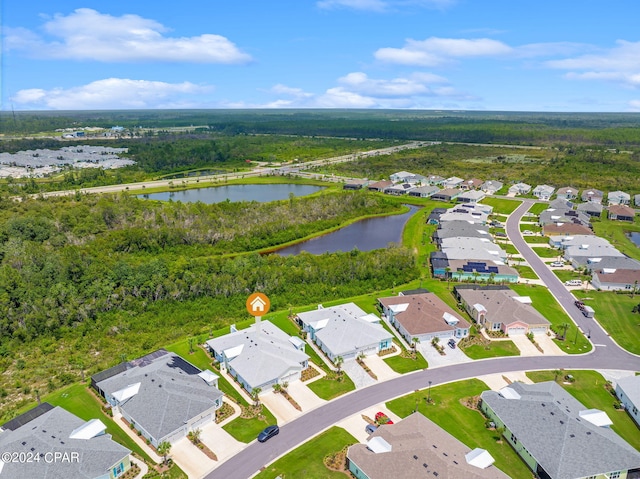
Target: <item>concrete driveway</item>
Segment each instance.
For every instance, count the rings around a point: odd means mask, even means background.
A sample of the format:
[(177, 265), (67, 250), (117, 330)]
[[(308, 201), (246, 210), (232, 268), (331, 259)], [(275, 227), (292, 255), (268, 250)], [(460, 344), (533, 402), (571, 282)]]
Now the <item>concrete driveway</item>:
[(384, 362), (383, 358), (377, 355), (367, 356), (363, 361), (377, 377), (378, 381), (382, 381), (386, 380), (391, 379), (400, 375), (400, 374), (396, 372)]
[[(207, 472), (216, 467), (221, 463), (234, 455), (246, 447), (246, 444), (238, 441), (228, 433), (218, 424), (210, 423), (203, 427), (201, 430), (200, 440), (216, 454), (218, 461), (212, 461)], [(198, 451), (203, 457), (204, 454)]]
[(543, 355), (528, 338), (525, 334), (514, 334), (509, 337), (520, 351), (520, 356), (539, 356)]
[(346, 360), (342, 365), (342, 369), (349, 377), (353, 381), (357, 390), (371, 385), (377, 382), (371, 377), (357, 362), (354, 358), (353, 360)]
[(528, 384), (532, 384), (533, 382), (526, 375), (524, 371), (518, 372), (510, 372), (502, 374), (494, 374), (482, 376), (477, 378), (485, 383), (492, 390), (497, 391), (505, 387), (514, 382), (519, 381)]
[(170, 455), (173, 460), (187, 475), (190, 479), (202, 477), (215, 466), (216, 462), (207, 457), (204, 452), (197, 448), (189, 439), (185, 437), (172, 444)]
[(320, 398), (303, 383), (300, 381), (295, 381), (288, 385), (288, 393), (298, 404), (302, 410), (297, 409), (281, 394), (269, 391), (260, 395), (260, 398), (263, 403), (275, 416), (279, 425), (282, 425), (298, 417), (308, 411), (325, 403), (326, 401)]
[(568, 354), (560, 349), (558, 345), (553, 341), (552, 337), (545, 334), (537, 334), (533, 337), (539, 344), (543, 350), (545, 355), (563, 355)]
[(301, 407), (303, 412), (306, 412), (326, 403), (327, 401), (317, 396), (306, 384), (301, 381), (294, 381), (289, 384), (288, 391), (291, 396), (296, 400)]
[(363, 419), (363, 415), (375, 420), (375, 414), (380, 411), (387, 415), (395, 424), (402, 419), (389, 411), (386, 407), (384, 403), (381, 403), (367, 408), (337, 423), (336, 426), (341, 427), (346, 430), (360, 442), (366, 442), (369, 435), (365, 430), (368, 422)]
[(444, 346), (445, 354), (443, 357), (430, 343), (418, 343), (417, 348), (427, 361), (430, 369), (435, 367), (446, 366), (461, 363), (470, 362), (473, 360), (467, 356), (458, 347), (451, 349), (445, 342), (441, 344)]

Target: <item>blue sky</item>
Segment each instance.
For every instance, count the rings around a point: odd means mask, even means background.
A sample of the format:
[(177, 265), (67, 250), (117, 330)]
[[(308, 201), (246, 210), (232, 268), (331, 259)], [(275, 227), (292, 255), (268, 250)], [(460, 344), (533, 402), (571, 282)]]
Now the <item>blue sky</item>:
[(640, 111), (640, 3), (636, 0), (599, 1), (519, 0), (290, 0), (269, 2), (252, 0), (119, 1), (2, 1), (1, 109), (6, 110), (144, 109), (163, 108), (377, 108), (532, 111)]

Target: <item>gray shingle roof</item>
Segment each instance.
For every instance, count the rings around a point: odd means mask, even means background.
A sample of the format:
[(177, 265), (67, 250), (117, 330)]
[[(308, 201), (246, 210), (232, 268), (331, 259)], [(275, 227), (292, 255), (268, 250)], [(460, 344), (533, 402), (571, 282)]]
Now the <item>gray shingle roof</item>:
[(207, 341), (207, 345), (215, 351), (220, 352), (242, 345), (242, 353), (229, 361), (233, 368), (247, 383), (253, 389), (283, 376), (288, 370), (302, 370), (301, 364), (309, 358), (307, 354), (296, 349), (289, 336), (269, 321), (262, 321), (258, 332), (255, 323), (247, 329), (228, 334), (224, 336)]
[(111, 467), (117, 464), (129, 455), (130, 451), (112, 440), (110, 435), (106, 434), (87, 439), (71, 439), (69, 434), (86, 422), (61, 407), (56, 407), (14, 430), (6, 430), (0, 434), (0, 451), (31, 454), (35, 452), (44, 454), (51, 453), (78, 453), (78, 460), (65, 462), (47, 462), (45, 455), (39, 462), (23, 463), (4, 463), (0, 476), (4, 478), (39, 479), (85, 479), (92, 479), (108, 474)]
[(120, 408), (128, 414), (143, 428), (156, 439), (160, 439), (182, 427), (188, 421), (215, 406), (216, 401), (224, 395), (217, 388), (210, 386), (198, 375), (201, 371), (176, 354), (167, 353), (149, 361), (143, 362), (140, 366), (134, 367), (96, 384), (100, 389), (110, 395), (133, 384), (141, 383), (138, 393), (123, 403)]
[(579, 412), (588, 409), (555, 382), (551, 381), (531, 385), (515, 382), (510, 387), (520, 394), (521, 399), (506, 399), (494, 391), (486, 391), (481, 394), (482, 400), (487, 404), (547, 473), (554, 479), (572, 479), (640, 467), (640, 454), (631, 446), (609, 428), (597, 426), (579, 417)]

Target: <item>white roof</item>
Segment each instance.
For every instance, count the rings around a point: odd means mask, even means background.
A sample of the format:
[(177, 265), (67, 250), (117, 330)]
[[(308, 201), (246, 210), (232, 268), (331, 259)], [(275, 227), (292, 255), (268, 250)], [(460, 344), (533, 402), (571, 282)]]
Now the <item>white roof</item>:
[(295, 336), (290, 336), (289, 338), (289, 342), (291, 342), (294, 346), (294, 347), (298, 348), (303, 345), (307, 343), (300, 338)]
[(506, 399), (510, 399), (519, 400), (521, 397), (519, 393), (512, 388), (511, 388), (507, 386), (503, 388), (498, 391), (500, 395)]
[(479, 303), (477, 303), (473, 305), (474, 309), (475, 309), (479, 312), (487, 312), (486, 308), (481, 304)]
[(219, 377), (219, 376), (209, 370), (203, 370), (197, 375), (200, 377), (206, 382), (209, 384)]
[(238, 356), (242, 353), (244, 346), (244, 344), (239, 344), (239, 345), (229, 348), (223, 351), (224, 354), (228, 360), (230, 360)]
[(88, 440), (101, 434), (106, 430), (106, 426), (98, 419), (92, 419), (83, 424), (71, 432), (69, 439), (79, 439)]
[(124, 388), (113, 393), (112, 395), (117, 401), (121, 403), (126, 400), (138, 394), (141, 384), (140, 382), (129, 385)]
[(326, 327), (329, 321), (329, 318), (327, 318), (312, 322), (308, 323), (313, 327), (313, 329), (317, 331)]
[(445, 311), (443, 315), (444, 320), (450, 325), (454, 325), (458, 323), (459, 321), (459, 319), (448, 312)]
[(526, 304), (531, 304), (532, 302), (531, 298), (528, 296), (515, 296), (517, 297), (513, 297), (513, 299), (521, 303)]
[(465, 459), (467, 463), (471, 465), (479, 468), (484, 469), (492, 465), (495, 461), (488, 451), (480, 448), (476, 448), (465, 455)]
[(367, 441), (367, 447), (373, 452), (377, 454), (380, 453), (391, 452), (392, 448), (391, 444), (389, 444), (383, 437), (377, 436)]
[(618, 270), (615, 268), (603, 268), (602, 271), (605, 274), (612, 274), (616, 272)]
[(611, 420), (605, 412), (597, 409), (587, 409), (579, 412), (579, 416), (584, 419), (593, 424), (599, 427), (608, 427), (613, 424)]
[(380, 322), (380, 318), (378, 318), (375, 314), (371, 313), (368, 314), (359, 318), (360, 319), (366, 321), (370, 323), (376, 323)]
[(409, 303), (404, 303), (400, 304), (390, 305), (389, 308), (390, 309), (395, 313), (398, 313), (406, 311), (409, 306)]

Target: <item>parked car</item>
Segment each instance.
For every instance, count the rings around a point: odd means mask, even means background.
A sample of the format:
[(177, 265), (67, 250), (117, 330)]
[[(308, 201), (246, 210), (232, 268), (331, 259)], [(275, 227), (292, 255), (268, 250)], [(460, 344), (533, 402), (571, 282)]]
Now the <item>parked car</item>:
[(562, 267), (564, 266), (564, 262), (558, 261), (550, 263), (551, 268), (552, 267)]
[(377, 426), (373, 424), (368, 424), (365, 429), (365, 430), (367, 433), (368, 434), (372, 434), (377, 428)]
[(565, 281), (565, 285), (568, 286), (581, 286), (582, 284), (582, 280), (577, 279), (573, 279), (571, 280)]
[(381, 412), (377, 412), (375, 416), (375, 421), (379, 424), (381, 425), (386, 424), (393, 424), (393, 422), (385, 413)]
[(448, 345), (451, 349), (455, 349), (456, 347), (456, 343), (454, 339), (452, 338), (448, 341)]
[(264, 442), (271, 438), (279, 433), (279, 427), (276, 425), (271, 425), (267, 427), (258, 435), (258, 438), (257, 438), (259, 442)]
[(495, 235), (497, 237), (507, 237), (507, 234), (503, 232), (496, 232)]

